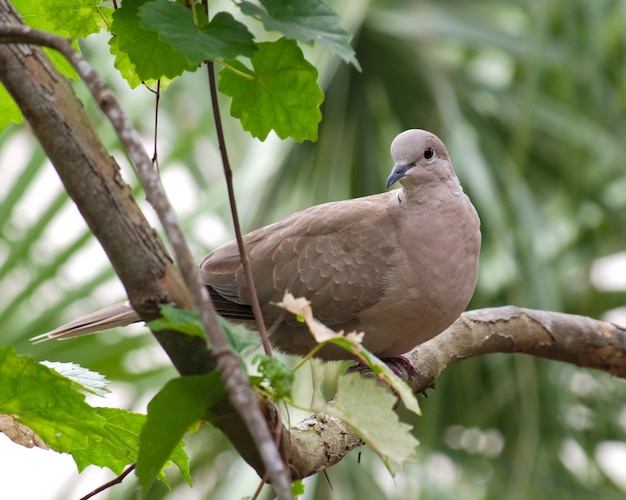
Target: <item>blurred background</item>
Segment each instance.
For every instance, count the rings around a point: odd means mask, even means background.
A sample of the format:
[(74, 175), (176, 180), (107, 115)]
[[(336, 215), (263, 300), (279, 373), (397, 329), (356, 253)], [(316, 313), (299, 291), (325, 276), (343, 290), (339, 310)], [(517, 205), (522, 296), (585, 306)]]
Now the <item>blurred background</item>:
[[(308, 59), (317, 66), (326, 96), (318, 142), (300, 144), (271, 137), (263, 143), (248, 137), (228, 114), (228, 99), (221, 101), (243, 227), (247, 231), (314, 204), (382, 192), (390, 168), (389, 143), (400, 130), (425, 127), (445, 141), (461, 182), (477, 208), (482, 221), (483, 246), (479, 284), (470, 308), (513, 305), (579, 314), (626, 323), (626, 2), (622, 0), (473, 1), (340, 1), (329, 2), (340, 13), (342, 26), (352, 32), (362, 74), (317, 47), (305, 48)], [(306, 480), (306, 499), (386, 498), (393, 499), (474, 499), (623, 498), (626, 493), (626, 381), (605, 374), (521, 355), (491, 355), (452, 366), (422, 402), (423, 418), (402, 414), (420, 441), (417, 460), (393, 479), (375, 454), (363, 447), (323, 474)], [(70, 341), (32, 345), (29, 338), (76, 317), (123, 299), (124, 293), (97, 242), (93, 239), (27, 126), (13, 126), (0, 135), (0, 320), (3, 342), (38, 360), (74, 361), (113, 380), (111, 396), (92, 403), (141, 411), (164, 382), (177, 375), (146, 329), (141, 326)], [(221, 166), (217, 152), (205, 70), (174, 81), (162, 95), (159, 119), (158, 157), (163, 179), (198, 259), (232, 236)], [(109, 471), (90, 470), (78, 477), (70, 457), (18, 447), (0, 435), (0, 496), (14, 498), (75, 498), (113, 477)], [(148, 498), (240, 498), (254, 493), (259, 480), (218, 432), (207, 426), (188, 438), (194, 488), (190, 490), (172, 471), (173, 492), (157, 484)], [(153, 150), (154, 95), (143, 87), (132, 90), (114, 73), (105, 35), (82, 42), (84, 53), (111, 85), (143, 135), (149, 152)], [(128, 183), (138, 184), (106, 120), (97, 111), (79, 82), (75, 86), (105, 144), (123, 166)], [(325, 390), (332, 395), (334, 376), (346, 368), (341, 365), (315, 366), (298, 377), (297, 398), (307, 405), (313, 373), (326, 372)], [(109, 498), (134, 498), (133, 476), (109, 493)], [(138, 188), (136, 192), (152, 221), (152, 214)], [(304, 415), (294, 412), (292, 422)]]

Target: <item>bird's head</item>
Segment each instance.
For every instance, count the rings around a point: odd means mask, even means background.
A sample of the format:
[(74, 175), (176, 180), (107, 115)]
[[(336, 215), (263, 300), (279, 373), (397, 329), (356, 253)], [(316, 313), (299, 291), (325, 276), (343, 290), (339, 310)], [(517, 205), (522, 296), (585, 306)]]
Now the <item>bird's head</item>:
[(427, 131), (419, 129), (411, 129), (398, 134), (391, 144), (391, 155), (394, 162), (394, 166), (387, 180), (387, 188), (399, 181), (405, 189), (409, 189), (426, 184), (433, 180), (442, 181), (455, 177), (445, 145), (437, 136)]

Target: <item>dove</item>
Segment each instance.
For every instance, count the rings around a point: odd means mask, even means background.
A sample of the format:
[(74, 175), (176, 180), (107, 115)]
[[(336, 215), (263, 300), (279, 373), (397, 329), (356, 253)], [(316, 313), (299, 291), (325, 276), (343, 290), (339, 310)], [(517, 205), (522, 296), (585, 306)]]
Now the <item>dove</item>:
[[(385, 187), (400, 183), (400, 189), (364, 197), (318, 205), (293, 214), (279, 221), (246, 234), (244, 240), (263, 316), (273, 347), (284, 353), (303, 356), (316, 346), (316, 341), (301, 321), (276, 305), (287, 293), (309, 299), (315, 318), (337, 332), (365, 332), (362, 341), (365, 348), (384, 359), (400, 356), (442, 332), (460, 316), (472, 298), (477, 281), (481, 238), (479, 217), (456, 176), (445, 145), (437, 136), (425, 130), (411, 129), (399, 134), (391, 143), (391, 156), (394, 164)], [(198, 279), (207, 287), (218, 313), (228, 320), (255, 328), (250, 296), (235, 240), (216, 249), (202, 260), (198, 268)], [(75, 321), (37, 338), (44, 339), (68, 338), (139, 321), (137, 313), (127, 303), (113, 306)], [(332, 344), (318, 351), (317, 357), (326, 360), (351, 359), (351, 354)]]

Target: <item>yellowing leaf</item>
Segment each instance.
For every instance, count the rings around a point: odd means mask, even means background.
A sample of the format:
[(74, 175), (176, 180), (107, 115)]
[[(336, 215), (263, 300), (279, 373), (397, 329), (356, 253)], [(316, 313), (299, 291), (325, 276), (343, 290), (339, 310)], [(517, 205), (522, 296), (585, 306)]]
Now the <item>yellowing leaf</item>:
[(378, 384), (375, 379), (364, 377), (357, 373), (351, 373), (339, 378), (337, 394), (333, 404), (320, 409), (320, 411), (340, 419), (350, 425), (366, 444), (379, 454), (392, 474), (400, 471), (404, 462), (408, 461), (414, 457), (418, 442), (411, 433), (412, 426), (400, 421), (393, 409), (396, 399), (387, 389)]

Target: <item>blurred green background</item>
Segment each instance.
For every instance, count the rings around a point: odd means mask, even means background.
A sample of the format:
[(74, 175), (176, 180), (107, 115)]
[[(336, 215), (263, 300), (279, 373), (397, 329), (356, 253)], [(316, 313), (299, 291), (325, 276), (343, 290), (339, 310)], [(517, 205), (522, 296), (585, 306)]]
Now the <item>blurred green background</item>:
[[(623, 258), (603, 259), (626, 251), (626, 2), (622, 0), (431, 1), (330, 2), (341, 15), (342, 26), (355, 34), (353, 44), (364, 71), (360, 73), (316, 47), (304, 49), (318, 69), (326, 97), (318, 142), (300, 144), (271, 137), (264, 143), (250, 139), (228, 115), (228, 99), (222, 105), (243, 226), (247, 231), (313, 204), (382, 192), (391, 164), (388, 147), (395, 134), (407, 128), (426, 128), (438, 134), (447, 145), (459, 177), (482, 217), (483, 247), (478, 288), (470, 309), (509, 304), (625, 321), (626, 267)], [(422, 402), (423, 418), (404, 416), (421, 442), (417, 460), (393, 480), (373, 452), (362, 448), (322, 475), (306, 480), (306, 498), (473, 499), (623, 498), (626, 493), (626, 382), (606, 374), (524, 356), (493, 355), (452, 366)], [(141, 410), (160, 385), (176, 374), (149, 334), (141, 327), (70, 341), (32, 346), (28, 339), (73, 318), (123, 299), (123, 290), (27, 127), (11, 127), (0, 136), (0, 323), (4, 342), (39, 359), (74, 361), (114, 380), (112, 399), (98, 403)], [(158, 154), (162, 175), (198, 259), (232, 236), (224, 184), (216, 145), (205, 70), (175, 81), (163, 94), (160, 106)], [(173, 473), (174, 492), (156, 486), (148, 498), (236, 498), (253, 494), (258, 482), (254, 473), (242, 462), (219, 433), (207, 427), (188, 439), (195, 487), (191, 490)], [(115, 73), (104, 35), (83, 42), (85, 54), (115, 90), (152, 152), (154, 97), (145, 87), (132, 90)], [(82, 85), (75, 86), (106, 145), (123, 166), (127, 181), (137, 184), (110, 126), (95, 108)], [(74, 497), (96, 487), (100, 480), (62, 485), (59, 477), (46, 484), (52, 498)], [(110, 498), (134, 498), (132, 479), (111, 491)], [(9, 458), (18, 446), (2, 441), (0, 454)], [(298, 383), (306, 403), (310, 382), (306, 375)], [(332, 391), (332, 376), (343, 367), (329, 366), (326, 390)], [(268, 488), (260, 498), (272, 498)]]

